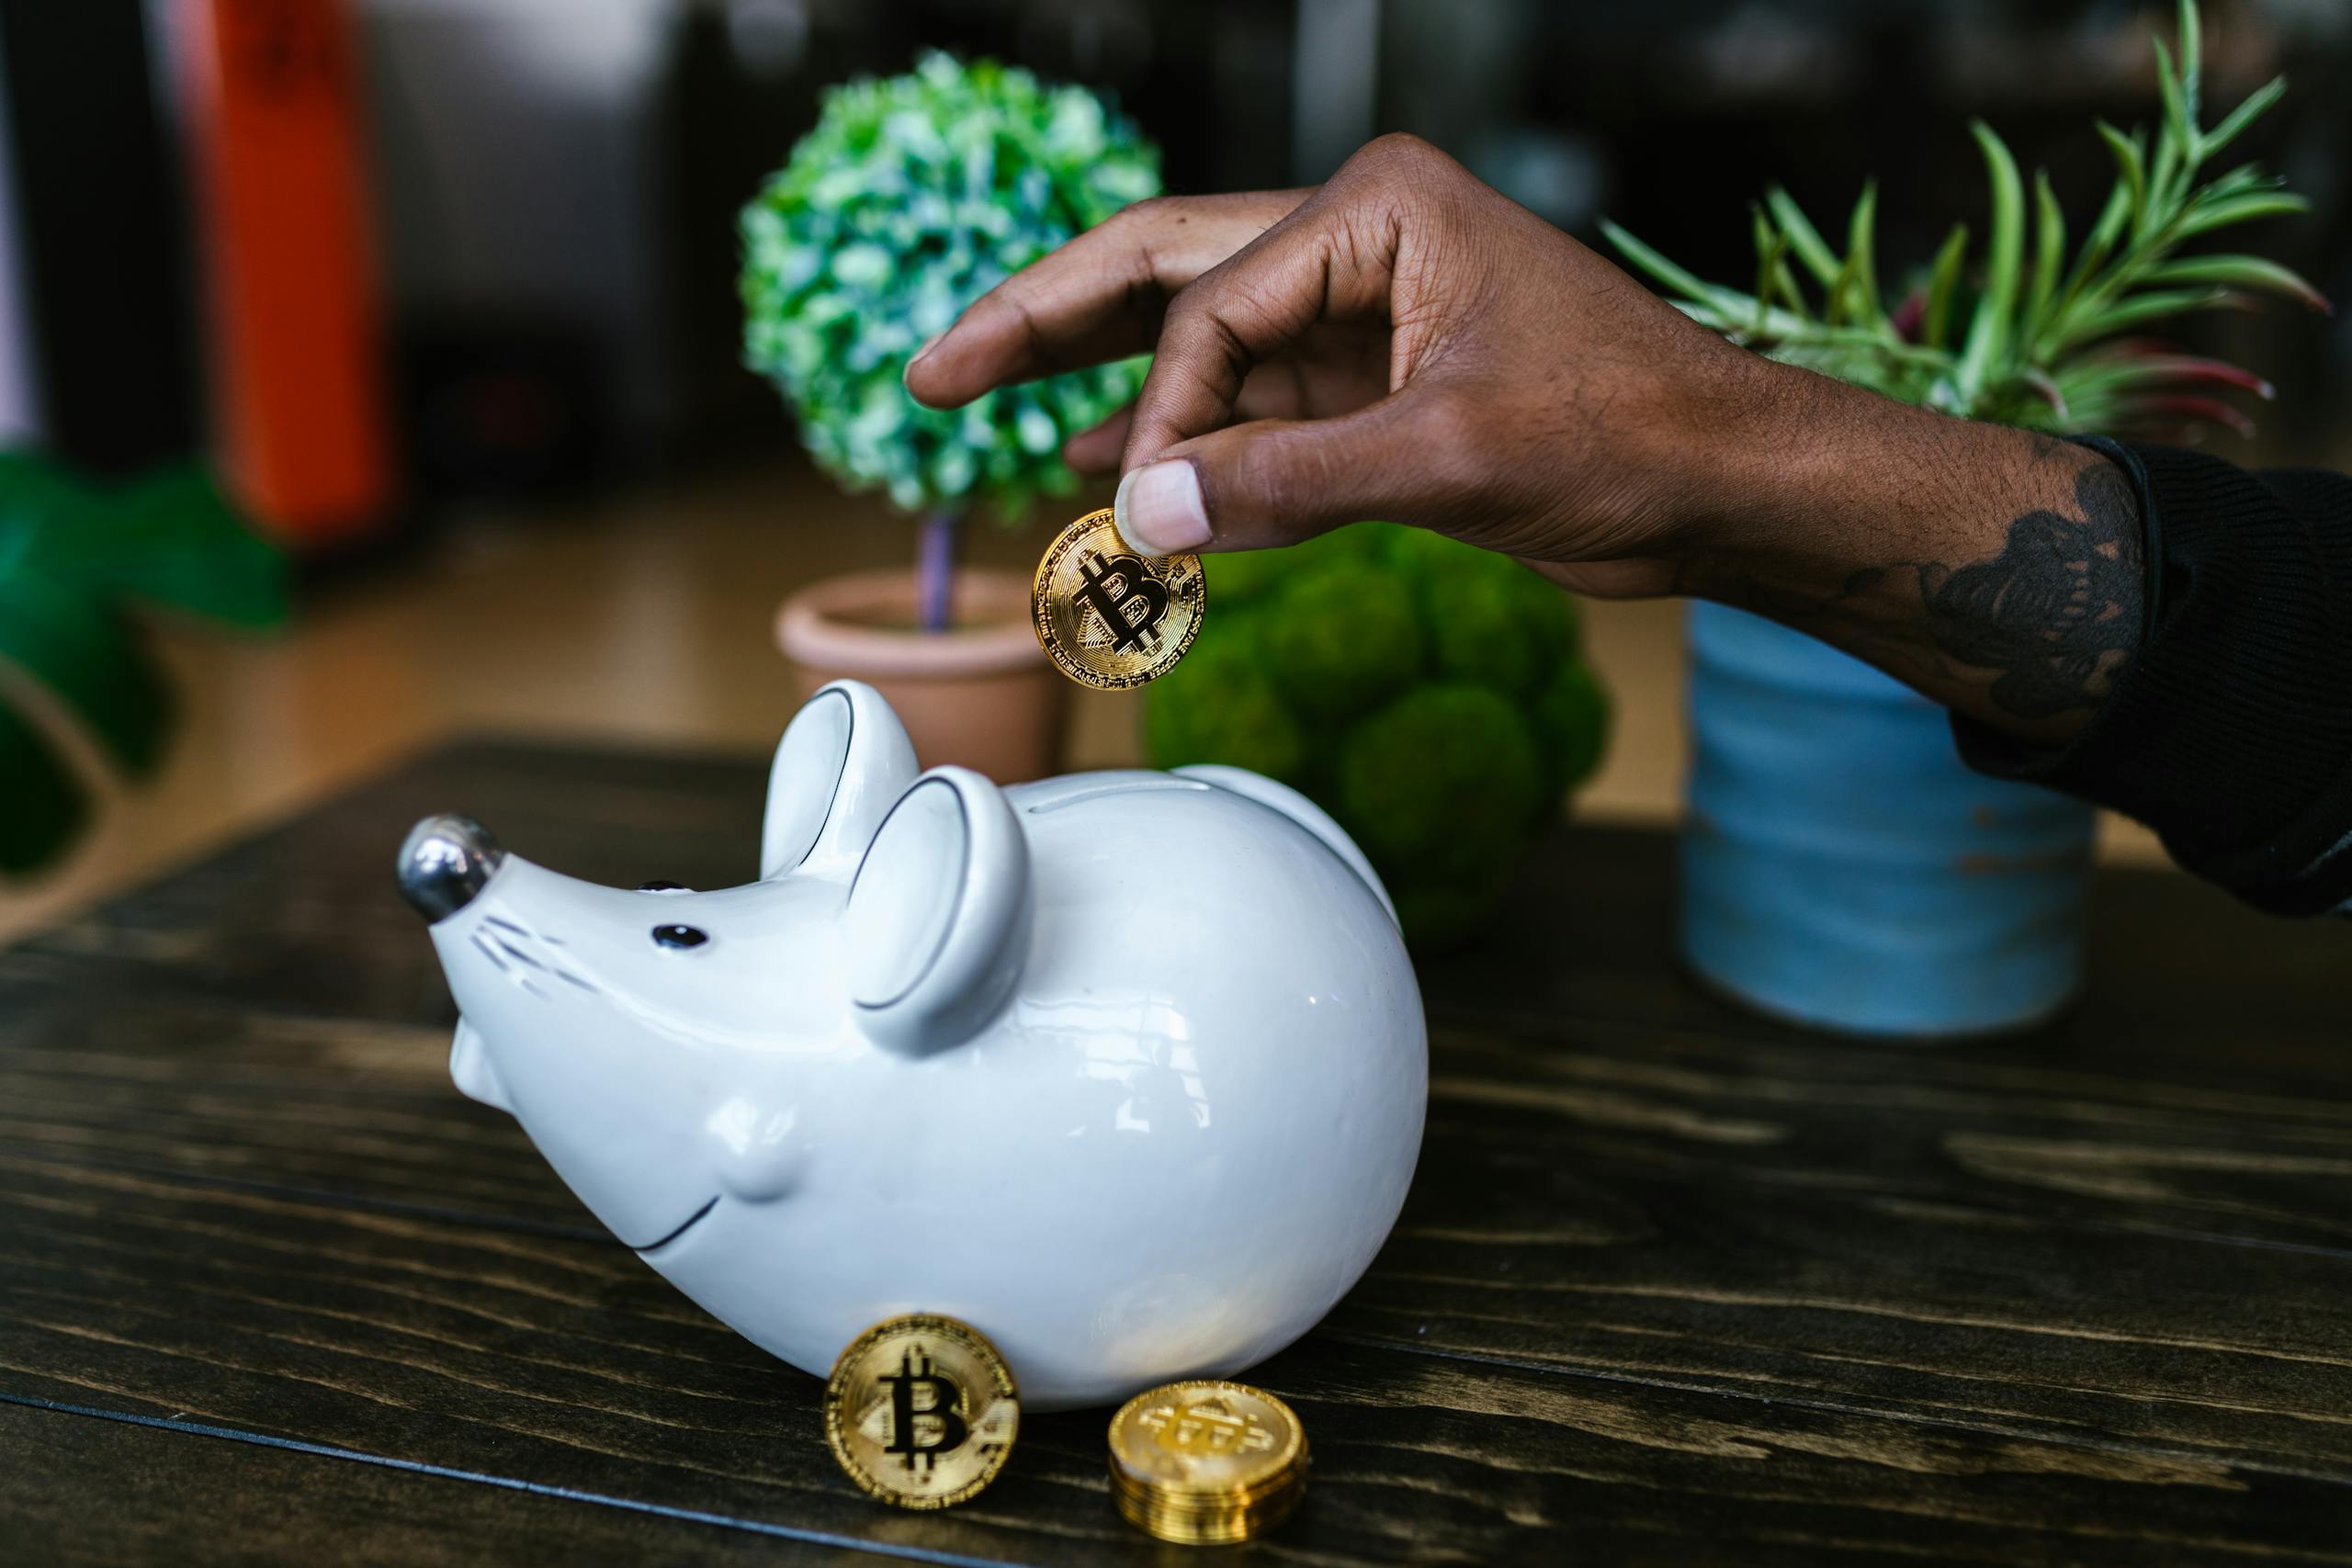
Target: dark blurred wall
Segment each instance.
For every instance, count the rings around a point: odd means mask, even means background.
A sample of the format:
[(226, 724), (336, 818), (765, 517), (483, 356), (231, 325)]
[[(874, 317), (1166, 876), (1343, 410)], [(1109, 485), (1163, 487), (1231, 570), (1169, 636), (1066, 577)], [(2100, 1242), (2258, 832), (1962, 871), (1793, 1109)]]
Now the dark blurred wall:
[(8, 360), (7, 437), (46, 446), (86, 470), (126, 473), (189, 456), (198, 433), (192, 296), (181, 171), (175, 146), (159, 117), (153, 47), (141, 6), (118, 0), (84, 4), (47, 0), (0, 0), (0, 128), (5, 128), (8, 317), (0, 351)]
[[(1747, 205), (1770, 182), (1783, 183), (1826, 231), (1839, 231), (1865, 177), (1881, 179), (1878, 251), (1891, 288), (1928, 259), (1953, 220), (1985, 231), (1984, 169), (1965, 126), (1980, 114), (2004, 136), (2027, 171), (2047, 165), (2078, 238), (2107, 195), (2114, 169), (2093, 121), (2153, 125), (2160, 118), (2149, 36), (2174, 34), (2173, 0), (1645, 0), (1641, 6), (1489, 0), (1386, 0), (1380, 129), (1414, 130), (1454, 150), (1480, 174), (1593, 243), (1601, 211), (1702, 275), (1745, 286), (1754, 270)], [(2213, 173), (2254, 158), (2284, 174), (2316, 205), (2310, 216), (2252, 226), (2209, 248), (2253, 249), (2298, 268), (2338, 301), (2352, 298), (2352, 5), (2339, 0), (2206, 0), (2206, 123), (2277, 73), (2291, 77), (2287, 99), (2216, 164)], [(2271, 300), (2256, 312), (2201, 318), (2165, 328), (2189, 347), (2249, 363), (2278, 383), (2277, 404), (2255, 410), (2262, 431), (2253, 443), (2216, 434), (2215, 449), (2248, 460), (2352, 460), (2352, 325)]]
[[(995, 56), (1107, 91), (1161, 142), (1173, 191), (1263, 187), (1321, 176), (1362, 137), (1387, 129), (1424, 133), (1543, 215), (1589, 239), (1602, 211), (1701, 272), (1736, 281), (1750, 273), (1747, 203), (1774, 179), (1835, 226), (1868, 175), (1882, 179), (1880, 254), (1894, 287), (1958, 219), (1984, 228), (1984, 177), (1965, 122), (1984, 114), (2030, 167), (2046, 164), (2080, 232), (2111, 177), (2093, 118), (2147, 124), (2157, 117), (2147, 36), (2173, 26), (2167, 0), (363, 0), (390, 272), (414, 446), (443, 490), (518, 492), (780, 447), (790, 439), (773, 392), (738, 367), (734, 213), (811, 121), (823, 86), (856, 74), (900, 71), (927, 46)], [(2242, 242), (2299, 267), (2339, 299), (2352, 295), (2345, 148), (2352, 139), (2352, 4), (2342, 0), (2209, 0), (2209, 116), (2283, 68), (2295, 87), (2242, 152), (2275, 163), (2319, 204), (2312, 217), (2247, 231)], [(2331, 450), (2345, 427), (2352, 340), (2344, 327), (2278, 307), (2183, 329), (2184, 341), (2257, 365), (2280, 389), (2255, 453)]]

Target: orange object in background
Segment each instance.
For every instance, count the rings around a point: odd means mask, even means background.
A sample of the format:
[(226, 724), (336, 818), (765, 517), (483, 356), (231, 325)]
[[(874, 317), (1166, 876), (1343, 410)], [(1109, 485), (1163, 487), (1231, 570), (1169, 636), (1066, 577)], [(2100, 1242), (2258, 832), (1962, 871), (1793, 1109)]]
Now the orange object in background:
[(206, 265), (216, 438), (223, 475), (250, 513), (296, 546), (344, 540), (368, 530), (387, 514), (393, 492), (379, 305), (362, 148), (354, 25), (345, 0), (177, 0), (170, 10), (193, 168), (193, 230)]

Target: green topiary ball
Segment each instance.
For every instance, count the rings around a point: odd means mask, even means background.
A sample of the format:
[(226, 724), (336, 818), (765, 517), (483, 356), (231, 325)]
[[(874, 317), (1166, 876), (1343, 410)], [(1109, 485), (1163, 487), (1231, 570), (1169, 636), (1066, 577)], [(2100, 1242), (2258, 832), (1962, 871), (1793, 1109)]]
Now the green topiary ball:
[(1337, 560), (1293, 576), (1279, 586), (1260, 618), (1269, 672), (1290, 704), (1312, 719), (1345, 719), (1406, 689), (1421, 671), (1424, 633), (1411, 582), (1376, 560)]
[(1576, 601), (1512, 561), (1420, 530), (1363, 523), (1287, 550), (1204, 557), (1213, 609), (1186, 660), (1147, 690), (1146, 748), (1157, 767), (1216, 761), (1253, 768), (1304, 790), (1345, 826), (1381, 873), (1416, 943), (1443, 943), (1472, 931), (1569, 790), (1596, 767), (1609, 728), (1608, 701), (1584, 658)]
[(961, 410), (932, 411), (915, 402), (901, 385), (906, 363), (972, 301), (1009, 276), (1125, 206), (1159, 191), (1158, 149), (1085, 88), (1044, 86), (1028, 72), (930, 53), (907, 75), (854, 82), (827, 93), (818, 122), (741, 215), (745, 363), (775, 381), (797, 412), (804, 442), (821, 466), (852, 491), (882, 487), (903, 510), (963, 509), (983, 501), (1010, 516), (1039, 492), (1068, 493), (1077, 482), (1058, 455), (1063, 441), (1121, 407), (1141, 385), (1142, 358), (989, 393)]
[(1295, 785), (1303, 781), (1308, 758), (1306, 734), (1270, 681), (1253, 625), (1211, 641), (1204, 637), (1154, 686), (1174, 685), (1170, 699), (1151, 702), (1146, 708), (1147, 749), (1152, 754), (1228, 762)]
[(1535, 730), (1524, 710), (1498, 690), (1468, 682), (1442, 682), (1417, 687), (1349, 728), (1340, 739), (1334, 792), (1340, 817), (1378, 866), (1395, 865), (1407, 886), (1424, 881), (1443, 885), (1474, 884), (1509, 867), (1545, 805), (1545, 768)]

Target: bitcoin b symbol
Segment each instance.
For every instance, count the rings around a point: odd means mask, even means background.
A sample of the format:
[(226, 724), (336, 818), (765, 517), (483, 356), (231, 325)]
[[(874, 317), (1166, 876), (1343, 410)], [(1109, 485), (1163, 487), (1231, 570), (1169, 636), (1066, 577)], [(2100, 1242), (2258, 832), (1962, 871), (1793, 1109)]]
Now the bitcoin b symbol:
[[(968, 1433), (967, 1424), (956, 1409), (963, 1396), (956, 1382), (939, 1373), (928, 1357), (911, 1348), (900, 1358), (899, 1371), (877, 1379), (890, 1389), (892, 1416), (891, 1438), (884, 1451), (900, 1456), (903, 1466), (911, 1472), (920, 1457), (926, 1470), (935, 1468), (939, 1454), (960, 1448)], [(928, 1391), (929, 1402), (917, 1404), (918, 1390)]]
[(1054, 665), (1076, 682), (1104, 690), (1130, 689), (1149, 682), (1182, 659), (1199, 633), (1205, 604), (1205, 582), (1199, 557), (1190, 554), (1147, 558), (1135, 551), (1118, 535), (1113, 509), (1102, 508), (1073, 522), (1048, 546), (1032, 581), (1032, 620), (1041, 648)]
[[(1080, 594), (1112, 631), (1114, 649), (1123, 651), (1144, 645), (1168, 610), (1169, 589), (1150, 575), (1138, 557), (1121, 553), (1106, 559), (1097, 551), (1080, 565)], [(1136, 604), (1141, 613), (1130, 615), (1127, 606)]]
[(1018, 1433), (1019, 1393), (1009, 1368), (993, 1346), (972, 1326), (941, 1314), (916, 1313), (884, 1320), (859, 1336), (838, 1358), (827, 1385), (824, 1407), (826, 1440), (844, 1472), (866, 1494), (898, 1507), (937, 1509), (961, 1503), (987, 1486), (1004, 1463)]

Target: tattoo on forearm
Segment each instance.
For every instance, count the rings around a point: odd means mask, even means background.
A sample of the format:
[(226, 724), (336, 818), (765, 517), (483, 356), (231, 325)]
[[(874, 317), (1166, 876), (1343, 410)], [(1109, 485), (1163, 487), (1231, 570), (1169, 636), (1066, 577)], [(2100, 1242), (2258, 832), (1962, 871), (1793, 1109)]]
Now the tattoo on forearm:
[(1964, 666), (1996, 672), (1987, 695), (1995, 705), (2021, 718), (2049, 718), (2101, 702), (2139, 642), (2143, 604), (2143, 545), (2136, 499), (2120, 472), (2104, 460), (2086, 468), (2075, 478), (2080, 520), (2037, 509), (2012, 521), (2000, 556), (1952, 570), (1936, 562), (1918, 565), (1920, 592), (1932, 618), (1931, 638), (1946, 657)]
[(2080, 448), (2066, 446), (2058, 452), (2079, 465), (2073, 479), (2076, 516), (2041, 507), (2013, 518), (1996, 556), (1956, 566), (1941, 561), (1899, 561), (1854, 572), (1835, 595), (1808, 603), (1753, 589), (1740, 596), (1746, 606), (1833, 642), (1941, 701), (2013, 718), (2027, 732), (2055, 736), (2067, 732), (2104, 699), (2140, 643), (2143, 611), (2143, 531), (2136, 494), (2115, 465)]

